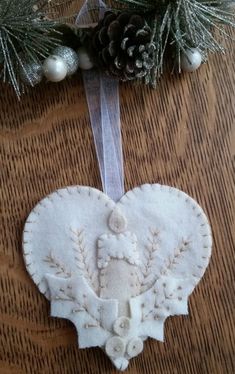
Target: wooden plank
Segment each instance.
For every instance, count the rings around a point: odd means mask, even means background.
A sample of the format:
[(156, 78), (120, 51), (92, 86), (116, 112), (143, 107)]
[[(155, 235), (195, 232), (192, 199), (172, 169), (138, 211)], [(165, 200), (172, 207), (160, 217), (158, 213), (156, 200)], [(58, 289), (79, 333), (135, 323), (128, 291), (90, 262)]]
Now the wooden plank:
[[(178, 76), (165, 75), (156, 91), (127, 84), (120, 87), (121, 114), (125, 168), (126, 190), (146, 182), (157, 182), (174, 186), (184, 190), (199, 202), (207, 213), (213, 229), (214, 244), (212, 260), (202, 281), (190, 298), (189, 307), (190, 317), (175, 317), (168, 320), (165, 327), (165, 344), (150, 340), (145, 343), (144, 353), (131, 361), (128, 373), (196, 373), (231, 374), (235, 372), (233, 361), (234, 339), (234, 228), (234, 177), (233, 166), (235, 146), (235, 86), (234, 69), (235, 54), (230, 52), (225, 56), (212, 56), (209, 64), (203, 65), (197, 73)], [(67, 320), (49, 318), (49, 304), (36, 288), (26, 272), (23, 261), (21, 245), (21, 234), (26, 217), (35, 204), (45, 195), (62, 186), (78, 184), (101, 188), (98, 168), (81, 77), (78, 75), (60, 84), (45, 84), (33, 89), (18, 102), (11, 90), (1, 85), (0, 110), (0, 153), (1, 157), (0, 186), (1, 213), (0, 238), (0, 374), (75, 373), (116, 373), (108, 359), (100, 349), (78, 350), (75, 328)], [(232, 43), (227, 43), (228, 50), (232, 50)]]

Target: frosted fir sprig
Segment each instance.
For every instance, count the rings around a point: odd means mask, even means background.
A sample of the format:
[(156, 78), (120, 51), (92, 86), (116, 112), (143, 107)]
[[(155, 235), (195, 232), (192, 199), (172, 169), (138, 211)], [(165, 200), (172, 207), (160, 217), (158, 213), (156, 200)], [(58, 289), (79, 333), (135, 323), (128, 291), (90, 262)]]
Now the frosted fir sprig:
[[(79, 69), (89, 70), (95, 67), (122, 81), (136, 80), (155, 87), (169, 60), (173, 60), (173, 70), (195, 71), (207, 58), (209, 53), (222, 52), (226, 51), (223, 44), (224, 39), (232, 39), (231, 28), (235, 28), (234, 0), (114, 0), (107, 3), (109, 12), (104, 15), (104, 19), (99, 21), (99, 17), (92, 24), (88, 22), (87, 27), (68, 23), (69, 18), (61, 20), (57, 20), (52, 10), (63, 4), (58, 13), (60, 13), (64, 5), (63, 0), (57, 1), (41, 0), (0, 0), (0, 78), (13, 86), (18, 98), (26, 85), (34, 86), (44, 79), (53, 82), (58, 82), (75, 73)], [(88, 9), (88, 15), (92, 15), (95, 10), (99, 14), (99, 2), (91, 0)], [(55, 48), (61, 43), (61, 48)]]
[(56, 28), (59, 22), (48, 18), (49, 12), (47, 1), (29, 0), (0, 0), (0, 57), (1, 77), (4, 82), (9, 82), (14, 88), (17, 96), (20, 96), (21, 90), (21, 84), (19, 74), (18, 76), (19, 67), (24, 71), (25, 62), (37, 63), (48, 56), (53, 48), (59, 43), (59, 37), (55, 37), (57, 33)]
[(235, 27), (234, 1), (228, 0), (208, 0), (131, 0), (115, 0), (115, 4), (131, 11), (138, 12), (145, 15), (147, 21), (152, 29), (152, 40), (156, 46), (154, 66), (145, 78), (145, 83), (155, 86), (158, 79), (163, 72), (167, 51), (171, 51), (175, 59), (175, 65), (180, 73), (182, 64), (182, 55), (185, 55), (189, 49), (196, 48), (201, 53), (203, 62), (207, 59), (208, 53), (224, 52), (223, 39), (232, 39), (231, 33), (227, 26)]

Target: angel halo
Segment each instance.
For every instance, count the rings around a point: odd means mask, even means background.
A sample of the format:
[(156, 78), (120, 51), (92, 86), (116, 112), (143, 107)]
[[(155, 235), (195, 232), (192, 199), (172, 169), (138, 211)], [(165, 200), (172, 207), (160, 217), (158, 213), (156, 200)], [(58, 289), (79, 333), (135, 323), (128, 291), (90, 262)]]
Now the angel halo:
[(77, 330), (80, 348), (99, 346), (105, 351), (117, 369), (124, 370), (128, 367), (129, 360), (142, 352), (144, 340), (149, 337), (162, 341), (164, 337), (163, 329), (165, 320), (168, 316), (188, 313), (187, 301), (189, 296), (203, 275), (208, 264), (211, 252), (211, 231), (206, 217), (199, 205), (189, 196), (177, 189), (157, 184), (146, 184), (129, 191), (116, 203), (102, 192), (90, 187), (76, 186), (58, 190), (42, 200), (31, 213), (26, 222), (23, 239), (24, 256), (27, 269), (39, 289), (51, 302), (51, 316), (66, 318), (73, 322)]

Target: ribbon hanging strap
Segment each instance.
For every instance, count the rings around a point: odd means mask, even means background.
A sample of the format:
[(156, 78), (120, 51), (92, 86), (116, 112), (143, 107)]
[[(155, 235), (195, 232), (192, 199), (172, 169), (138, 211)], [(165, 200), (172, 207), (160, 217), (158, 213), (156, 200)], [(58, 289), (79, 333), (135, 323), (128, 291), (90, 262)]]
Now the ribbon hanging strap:
[(122, 149), (120, 123), (119, 93), (118, 86), (118, 81), (103, 75), (96, 71), (86, 71), (83, 75), (91, 123), (99, 165), (103, 189), (105, 193), (115, 201), (119, 200), (124, 193), (124, 181)]
[[(83, 71), (83, 77), (87, 101), (96, 150), (102, 182), (103, 190), (107, 195), (115, 201), (118, 201), (124, 193), (124, 180), (123, 165), (122, 146), (120, 122), (119, 89), (118, 80), (104, 75), (96, 70)], [(88, 26), (92, 23), (91, 16), (89, 9), (94, 9), (96, 3), (96, 9), (100, 9), (99, 16), (100, 18), (105, 10), (105, 6), (103, 2), (95, 0), (87, 0), (83, 6), (77, 18), (77, 22), (78, 26), (85, 26), (86, 21)]]

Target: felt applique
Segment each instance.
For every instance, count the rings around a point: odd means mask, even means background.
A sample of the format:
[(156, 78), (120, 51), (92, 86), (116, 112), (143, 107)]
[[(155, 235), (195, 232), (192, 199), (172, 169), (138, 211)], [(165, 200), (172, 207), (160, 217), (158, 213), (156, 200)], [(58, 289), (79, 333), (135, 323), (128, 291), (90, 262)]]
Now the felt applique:
[(199, 205), (190, 197), (177, 189), (156, 184), (152, 185), (147, 184), (136, 188), (128, 192), (116, 203), (105, 194), (93, 188), (77, 186), (58, 190), (41, 201), (30, 214), (25, 225), (23, 240), (24, 256), (28, 271), (41, 292), (51, 301), (51, 316), (66, 318), (73, 322), (77, 330), (80, 348), (99, 346), (103, 349), (117, 368), (123, 370), (127, 368), (130, 359), (143, 351), (143, 342), (148, 336), (163, 342), (164, 336), (164, 322), (168, 316), (188, 313), (187, 299), (203, 275), (210, 257), (212, 241), (210, 228), (206, 217)]

